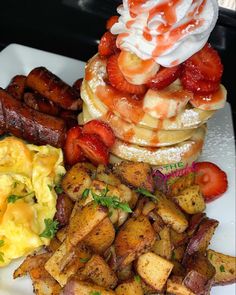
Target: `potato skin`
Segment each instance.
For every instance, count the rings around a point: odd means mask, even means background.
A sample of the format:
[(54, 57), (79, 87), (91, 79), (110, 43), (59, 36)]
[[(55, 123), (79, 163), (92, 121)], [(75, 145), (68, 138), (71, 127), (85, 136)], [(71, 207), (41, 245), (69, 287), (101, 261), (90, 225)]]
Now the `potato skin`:
[(59, 222), (59, 226), (62, 227), (68, 224), (69, 222), (70, 217), (74, 204), (72, 200), (64, 193), (63, 193), (59, 195), (58, 195), (56, 207), (56, 213), (54, 219), (55, 219)]
[(128, 265), (133, 261), (141, 254), (147, 252), (152, 247), (154, 243), (156, 238), (156, 234), (149, 221), (148, 218), (142, 215), (136, 217), (132, 217), (126, 221), (119, 231), (116, 237), (115, 242), (115, 249), (117, 257), (117, 263), (119, 268), (122, 268)]

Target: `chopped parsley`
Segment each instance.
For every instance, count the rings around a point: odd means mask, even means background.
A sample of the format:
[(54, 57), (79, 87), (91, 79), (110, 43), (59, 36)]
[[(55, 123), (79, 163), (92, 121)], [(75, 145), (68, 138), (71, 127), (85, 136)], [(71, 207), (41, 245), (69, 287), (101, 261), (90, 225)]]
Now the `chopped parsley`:
[(51, 239), (55, 236), (56, 231), (57, 233), (59, 223), (57, 222), (59, 221), (55, 221), (51, 219), (44, 219), (45, 227), (44, 231), (38, 236), (46, 238)]
[(158, 200), (156, 199), (158, 198), (149, 191), (143, 188), (139, 188), (135, 190), (136, 192), (145, 196), (146, 197), (148, 197), (154, 200)]
[(88, 294), (91, 295), (101, 295), (101, 292), (97, 291), (92, 291)]
[(80, 260), (79, 258), (80, 262), (85, 263), (89, 261), (91, 259), (89, 258), (80, 258)]
[(225, 269), (223, 265), (221, 265), (220, 268), (220, 272), (225, 272)]
[(7, 201), (9, 203), (14, 203), (18, 200), (26, 197), (30, 195), (34, 194), (34, 192), (31, 192), (23, 196), (16, 195), (12, 194), (13, 195), (8, 196)]
[(63, 190), (60, 184), (57, 184), (54, 188), (57, 194), (61, 194), (63, 191)]
[(91, 194), (95, 203), (98, 205), (104, 206), (104, 207), (116, 209), (120, 209), (125, 212), (131, 213), (132, 211), (128, 203), (121, 202), (117, 196), (107, 196), (107, 194), (109, 191), (107, 186), (106, 188), (102, 190), (100, 195), (96, 193), (89, 189), (87, 189), (83, 192), (82, 197), (85, 199), (89, 194), (91, 191)]
[(135, 275), (134, 278), (134, 280), (138, 283), (142, 282), (141, 281), (141, 279), (139, 275)]

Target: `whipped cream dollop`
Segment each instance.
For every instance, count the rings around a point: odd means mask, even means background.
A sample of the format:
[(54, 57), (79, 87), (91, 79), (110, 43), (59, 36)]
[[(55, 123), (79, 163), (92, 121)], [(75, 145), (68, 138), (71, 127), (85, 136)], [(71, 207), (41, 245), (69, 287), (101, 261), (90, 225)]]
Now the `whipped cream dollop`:
[(161, 65), (166, 67), (170, 67), (181, 63), (198, 51), (205, 45), (216, 23), (218, 16), (218, 4), (217, 0), (144, 0), (140, 1), (128, 0), (123, 0), (123, 5), (119, 6), (117, 10), (120, 15), (118, 22), (113, 25), (111, 29), (112, 33), (118, 35), (117, 40), (117, 45), (120, 49), (129, 51), (136, 54), (139, 57), (144, 60), (152, 58)]

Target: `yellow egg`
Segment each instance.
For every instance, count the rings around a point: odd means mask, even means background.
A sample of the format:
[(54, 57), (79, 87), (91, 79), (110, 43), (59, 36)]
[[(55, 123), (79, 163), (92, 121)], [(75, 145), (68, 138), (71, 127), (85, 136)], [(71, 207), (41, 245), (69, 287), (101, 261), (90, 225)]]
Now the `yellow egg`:
[(65, 174), (65, 169), (63, 165), (63, 155), (61, 150), (50, 146), (38, 146), (27, 144), (13, 136), (0, 141), (0, 267), (5, 266), (14, 259), (28, 254), (43, 245), (48, 245), (51, 240), (39, 236), (45, 230), (45, 219), (53, 219), (56, 209), (56, 200), (57, 196), (54, 187), (58, 182), (63, 174)]

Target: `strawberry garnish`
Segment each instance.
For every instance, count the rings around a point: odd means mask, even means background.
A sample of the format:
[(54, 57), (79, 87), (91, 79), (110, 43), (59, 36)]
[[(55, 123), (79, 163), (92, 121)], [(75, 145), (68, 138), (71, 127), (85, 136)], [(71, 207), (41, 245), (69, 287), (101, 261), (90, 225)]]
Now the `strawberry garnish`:
[(120, 18), (116, 15), (112, 16), (107, 20), (106, 26), (106, 29), (109, 31), (114, 24), (118, 22), (118, 18)]
[(162, 67), (156, 74), (147, 84), (148, 87), (155, 90), (159, 90), (163, 89), (168, 86), (172, 83), (180, 76), (181, 72), (181, 67), (180, 65), (169, 68)]
[(105, 32), (103, 36), (102, 36), (98, 47), (98, 51), (101, 56), (109, 56), (116, 52), (117, 49), (116, 44), (116, 36), (109, 32)]
[(215, 49), (214, 50), (208, 42), (203, 48), (188, 59), (184, 64), (187, 69), (195, 73), (195, 75), (198, 75), (198, 79), (205, 80), (214, 81), (212, 82), (220, 81), (223, 71), (223, 66), (221, 62), (221, 59), (218, 53)]
[(146, 89), (145, 85), (136, 85), (132, 84), (127, 81), (122, 73), (119, 68), (118, 61), (119, 54), (115, 54), (110, 57), (109, 58), (107, 62), (107, 69), (108, 79), (111, 85), (118, 90), (122, 92), (124, 92), (132, 94), (141, 95), (145, 93)]
[(209, 162), (200, 162), (195, 164), (195, 168), (196, 174), (195, 182), (199, 185), (204, 198), (206, 202), (208, 202), (212, 201), (217, 198), (224, 193), (227, 189), (228, 185), (227, 176), (225, 172), (219, 168), (216, 164)]
[(83, 126), (83, 133), (90, 134), (97, 134), (101, 139), (105, 145), (109, 148), (111, 148), (115, 142), (115, 136), (110, 126), (106, 123), (99, 120), (93, 120), (91, 121), (90, 121)]
[(201, 94), (204, 95), (212, 93), (218, 90), (220, 84), (217, 82), (202, 79), (198, 79), (198, 76), (194, 73), (186, 69), (185, 68), (181, 76), (181, 81), (183, 85), (184, 88), (197, 94)]
[(65, 159), (67, 164), (69, 165), (73, 165), (80, 161), (82, 161), (84, 160), (84, 156), (82, 151), (78, 144), (78, 139), (82, 134), (82, 130), (80, 126), (74, 126), (76, 127), (72, 127), (67, 133), (64, 149)]
[(93, 163), (97, 165), (98, 164), (102, 164), (106, 165), (108, 164), (109, 156), (108, 149), (101, 139), (100, 138), (100, 137), (95, 134), (87, 134), (85, 133), (78, 138), (78, 143), (83, 152), (88, 159)]

